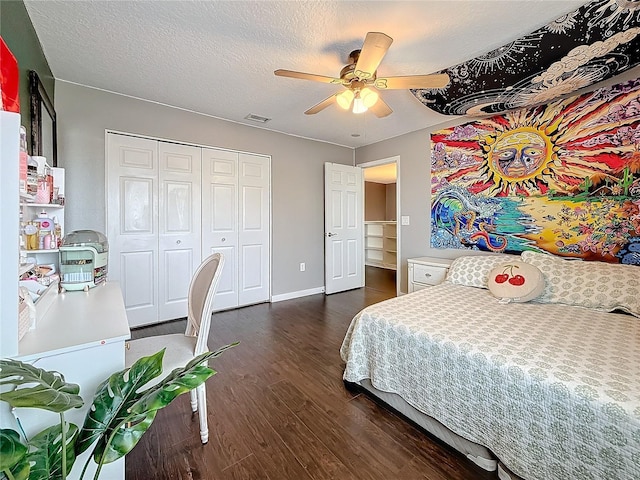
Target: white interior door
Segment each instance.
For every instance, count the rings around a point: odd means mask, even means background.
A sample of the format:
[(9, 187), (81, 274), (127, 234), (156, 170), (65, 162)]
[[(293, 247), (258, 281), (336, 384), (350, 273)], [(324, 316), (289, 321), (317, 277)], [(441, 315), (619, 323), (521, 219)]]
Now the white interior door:
[(214, 301), (214, 305), (216, 309), (232, 308), (238, 306), (238, 219), (239, 215), (238, 204), (238, 153), (230, 151), (208, 148), (202, 148), (202, 251), (203, 257), (213, 253), (222, 253), (225, 258), (225, 265), (222, 272)]
[(264, 156), (241, 153), (239, 157), (238, 171), (239, 191), (239, 220), (238, 243), (240, 279), (238, 305), (245, 305), (268, 301), (270, 293), (270, 159)]
[(364, 286), (363, 231), (363, 185), (362, 168), (330, 163), (325, 163), (325, 290), (327, 294), (339, 292)]
[(107, 134), (107, 236), (110, 246), (108, 279), (120, 282), (129, 321), (132, 327), (157, 322), (158, 316), (158, 215), (158, 190), (157, 141), (115, 134)]
[(159, 168), (159, 235), (158, 239), (159, 249), (159, 304), (158, 321), (185, 317), (187, 313), (188, 288), (192, 277), (201, 260), (201, 237), (200, 233), (201, 211), (201, 148), (165, 142), (158, 142)]

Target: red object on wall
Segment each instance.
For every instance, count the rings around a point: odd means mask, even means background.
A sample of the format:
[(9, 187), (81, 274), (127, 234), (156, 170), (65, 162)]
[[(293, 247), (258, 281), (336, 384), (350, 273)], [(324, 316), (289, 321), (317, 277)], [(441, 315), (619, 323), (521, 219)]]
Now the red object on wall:
[(0, 87), (1, 99), (0, 110), (8, 111), (18, 113), (20, 112), (19, 89), (19, 71), (17, 61), (2, 38), (0, 36)]

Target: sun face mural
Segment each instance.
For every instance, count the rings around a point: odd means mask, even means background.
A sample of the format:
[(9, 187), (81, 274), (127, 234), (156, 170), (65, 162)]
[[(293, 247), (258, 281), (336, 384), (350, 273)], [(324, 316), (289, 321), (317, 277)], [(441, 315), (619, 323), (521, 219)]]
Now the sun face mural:
[(487, 167), (491, 170), (493, 179), (502, 178), (507, 184), (516, 184), (537, 178), (549, 162), (552, 145), (549, 137), (540, 132), (534, 127), (519, 127), (500, 134), (493, 144), (488, 144), (487, 161)]
[(435, 248), (460, 248), (517, 253), (526, 250), (546, 251), (559, 255), (640, 265), (640, 79), (534, 108), (524, 109), (435, 132), (431, 136), (432, 158), (431, 246)]

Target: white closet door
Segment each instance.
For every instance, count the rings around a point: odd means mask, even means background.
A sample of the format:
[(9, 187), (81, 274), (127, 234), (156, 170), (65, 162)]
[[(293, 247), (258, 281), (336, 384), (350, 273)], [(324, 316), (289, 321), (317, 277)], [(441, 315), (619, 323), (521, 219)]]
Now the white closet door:
[(158, 142), (159, 160), (159, 234), (158, 238), (159, 250), (159, 283), (158, 322), (187, 316), (187, 303), (189, 283), (201, 260), (201, 237), (200, 232), (201, 210), (201, 148), (165, 142)]
[(109, 254), (108, 279), (120, 282), (129, 321), (131, 327), (157, 322), (158, 315), (158, 225), (157, 142), (152, 140), (113, 134), (107, 134), (107, 236), (110, 248)]
[(268, 301), (270, 293), (270, 161), (269, 157), (240, 153), (239, 158), (238, 170), (239, 188), (239, 265), (240, 276), (239, 295), (239, 305), (244, 305), (261, 302)]
[(222, 253), (225, 258), (225, 263), (218, 286), (214, 304), (215, 310), (231, 308), (238, 306), (238, 189), (238, 153), (219, 149), (202, 148), (202, 256), (204, 257), (212, 253)]

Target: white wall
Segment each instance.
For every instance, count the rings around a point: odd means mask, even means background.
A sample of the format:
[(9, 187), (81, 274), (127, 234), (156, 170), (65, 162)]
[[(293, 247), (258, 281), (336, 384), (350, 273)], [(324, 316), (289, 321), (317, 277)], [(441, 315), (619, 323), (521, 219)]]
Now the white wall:
[[(65, 227), (67, 231), (86, 228), (105, 232), (105, 129), (113, 130), (184, 142), (268, 155), (272, 156), (272, 294), (277, 295), (317, 288), (324, 286), (324, 244), (323, 165), (326, 161), (345, 164), (353, 164), (353, 149), (276, 133), (157, 104), (63, 82), (57, 80), (55, 100), (58, 126), (58, 165), (66, 168), (66, 192)], [(306, 272), (299, 272), (299, 262), (306, 262)]]

